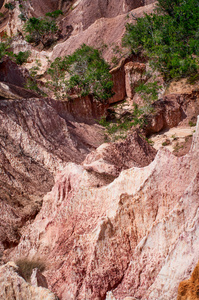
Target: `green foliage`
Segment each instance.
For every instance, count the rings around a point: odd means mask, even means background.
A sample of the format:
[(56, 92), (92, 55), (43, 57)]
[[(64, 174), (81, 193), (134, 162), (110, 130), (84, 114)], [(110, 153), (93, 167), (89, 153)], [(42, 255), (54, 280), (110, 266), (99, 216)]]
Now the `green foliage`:
[(49, 86), (54, 92), (57, 98), (62, 98), (66, 97), (66, 95), (74, 93), (80, 96), (84, 96), (92, 94), (95, 99), (102, 102), (105, 102), (113, 95), (112, 90), (113, 84), (109, 70), (109, 66), (100, 55), (99, 51), (84, 44), (71, 55), (67, 56), (63, 58), (58, 58), (53, 62), (48, 70), (48, 72), (51, 76), (52, 81), (49, 82)]
[(14, 54), (15, 60), (16, 58), (16, 63), (20, 65), (21, 65), (26, 62), (27, 62), (27, 60), (31, 53), (30, 51), (26, 51), (24, 52), (20, 51), (18, 54)]
[(136, 88), (135, 89), (135, 93), (136, 91), (139, 95), (140, 94), (144, 101), (150, 103), (155, 101), (158, 100), (158, 90), (163, 87), (162, 86), (158, 86), (157, 81), (149, 83), (142, 83)]
[(30, 281), (31, 276), (33, 269), (38, 268), (39, 271), (42, 272), (45, 270), (45, 265), (44, 263), (40, 261), (36, 261), (32, 260), (33, 261), (26, 259), (20, 259), (16, 261), (16, 265), (18, 266), (18, 274), (22, 277), (27, 281)]
[(18, 19), (19, 17), (22, 21), (26, 21), (27, 20), (24, 14), (22, 12), (19, 16), (18, 14)]
[(45, 35), (50, 34), (52, 39), (53, 37), (53, 36), (58, 30), (55, 20), (50, 20), (47, 18), (43, 18), (45, 19), (33, 17), (29, 19), (28, 20), (24, 26), (24, 31), (29, 34), (27, 35), (26, 36), (26, 40), (30, 43), (34, 43), (39, 44), (39, 42), (42, 42), (43, 46), (44, 44)]
[(52, 17), (51, 18), (55, 19), (59, 17), (59, 15), (63, 15), (63, 11), (61, 10), (54, 10), (56, 11), (46, 13), (47, 18), (48, 17)]
[(102, 118), (97, 122), (101, 125), (106, 128), (106, 133), (110, 136), (112, 140), (116, 140), (120, 138), (126, 138), (126, 134), (125, 133), (133, 127), (134, 127), (138, 126), (142, 128), (146, 123), (146, 116), (145, 107), (139, 108), (137, 104), (133, 104), (134, 108), (131, 112), (130, 110), (128, 115), (118, 119), (116, 119), (113, 121), (108, 122), (105, 117)]
[(126, 27), (126, 33), (123, 39), (123, 44), (131, 48), (132, 52), (139, 54), (141, 53), (147, 55), (150, 59), (152, 66), (160, 71), (164, 76), (166, 80), (176, 78), (187, 77), (197, 72), (198, 65), (199, 45), (199, 4), (198, 0), (158, 0), (157, 11), (161, 11), (161, 14), (145, 14), (145, 16), (141, 18), (136, 18), (137, 22), (135, 25), (129, 23)]
[(189, 126), (192, 127), (196, 126), (196, 123), (192, 121), (189, 121)]
[(5, 4), (5, 8), (10, 9), (8, 10), (12, 10), (16, 7), (10, 2)]
[(4, 56), (9, 54), (8, 50), (10, 47), (8, 42), (0, 42), (0, 62)]

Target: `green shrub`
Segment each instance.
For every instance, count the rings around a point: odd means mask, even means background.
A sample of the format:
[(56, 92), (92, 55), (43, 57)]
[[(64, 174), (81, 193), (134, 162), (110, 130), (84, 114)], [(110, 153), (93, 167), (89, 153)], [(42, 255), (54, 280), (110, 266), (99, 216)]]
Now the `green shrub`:
[(18, 266), (18, 274), (26, 280), (27, 282), (30, 281), (31, 276), (33, 269), (38, 268), (39, 271), (42, 272), (45, 270), (45, 264), (41, 261), (32, 260), (24, 259), (20, 259), (16, 261), (16, 265)]
[(154, 82), (148, 83), (142, 83), (137, 87), (135, 88), (135, 92), (137, 92), (142, 97), (145, 102), (150, 103), (155, 101), (158, 100), (158, 90), (163, 87), (158, 85), (157, 81)]
[(18, 54), (14, 54), (15, 59), (17, 64), (21, 65), (26, 62), (27, 62), (27, 60), (31, 53), (30, 51), (26, 51), (24, 52), (20, 51)]
[(192, 127), (196, 126), (196, 123), (192, 121), (189, 121), (189, 126)]
[(46, 16), (49, 17), (54, 18), (54, 19), (58, 18), (59, 15), (63, 15), (63, 11), (61, 10), (54, 10), (56, 11), (46, 13)]
[(16, 7), (10, 2), (5, 4), (5, 8), (10, 9), (8, 10), (12, 10)]
[(33, 17), (29, 19), (28, 20), (24, 26), (24, 31), (29, 34), (27, 34), (25, 38), (30, 43), (40, 44), (38, 43), (41, 42), (44, 46), (45, 36), (48, 34), (52, 40), (53, 38), (54, 40), (54, 35), (58, 30), (55, 20), (50, 20), (47, 18), (43, 18), (45, 19)]
[[(62, 98), (69, 94), (74, 93), (80, 96), (84, 96), (92, 94), (95, 99), (102, 102), (106, 102), (113, 94), (112, 90), (113, 84), (109, 70), (109, 66), (100, 55), (99, 51), (84, 44), (71, 55), (67, 56), (63, 58), (58, 58), (53, 62), (48, 70), (48, 72), (51, 76), (52, 81), (49, 82), (49, 86), (54, 92), (58, 99), (60, 97)], [(66, 78), (67, 74), (70, 78), (67, 80)]]
[(4, 42), (0, 42), (0, 62), (4, 56), (8, 54), (8, 51), (7, 51), (9, 48), (10, 47), (8, 43)]
[(22, 21), (26, 21), (27, 20), (24, 14), (22, 12), (19, 16), (18, 14), (18, 19), (19, 17)]
[(165, 80), (169, 80), (173, 78), (178, 78), (187, 77), (196, 73), (198, 68), (199, 42), (199, 7), (198, 0), (158, 0), (156, 12), (161, 12), (161, 14), (146, 14), (141, 18), (136, 18), (137, 21), (135, 25), (128, 23), (126, 27), (126, 33), (123, 39), (123, 45), (130, 47), (134, 53), (148, 56), (152, 66), (160, 71), (164, 76)]

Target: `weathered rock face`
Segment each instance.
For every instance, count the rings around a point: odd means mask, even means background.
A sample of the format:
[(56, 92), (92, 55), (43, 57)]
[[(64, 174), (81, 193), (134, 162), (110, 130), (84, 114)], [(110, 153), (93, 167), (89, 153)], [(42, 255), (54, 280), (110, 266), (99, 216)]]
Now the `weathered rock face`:
[(19, 300), (23, 299), (40, 300), (57, 300), (57, 297), (51, 292), (45, 288), (32, 286), (32, 285), (26, 282), (23, 278), (18, 275), (17, 270), (17, 266), (12, 262), (10, 262), (5, 265), (0, 267), (0, 298), (6, 300)]
[(110, 175), (114, 177), (118, 177), (121, 171), (134, 167), (143, 167), (149, 165), (153, 160), (155, 156), (156, 152), (154, 148), (147, 143), (144, 139), (139, 136), (137, 132), (135, 132), (124, 141), (114, 143), (104, 144), (102, 145), (94, 151), (89, 154), (86, 158), (83, 163), (84, 168), (89, 171), (94, 172), (101, 174), (106, 174)]
[(178, 290), (178, 293), (177, 300), (197, 300), (199, 295), (199, 263), (198, 263), (193, 272), (190, 278), (190, 279), (184, 281), (180, 283)]
[[(68, 26), (72, 24), (73, 30), (70, 37), (65, 41), (56, 45), (53, 50), (52, 56), (52, 60), (58, 57), (71, 54), (84, 43), (88, 45), (98, 49), (102, 49), (102, 53), (104, 58), (109, 62), (111, 62), (111, 60), (114, 55), (113, 48), (118, 45), (120, 46), (122, 37), (125, 31), (125, 24), (127, 23), (126, 14), (119, 15), (113, 18), (102, 18), (98, 19), (87, 28), (80, 21), (76, 21), (76, 18), (78, 18), (78, 14), (74, 8), (74, 16), (71, 15), (71, 22), (66, 16), (66, 21), (63, 20), (62, 31), (64, 36), (68, 34), (67, 31)], [(141, 16), (145, 12), (149, 13), (153, 11), (154, 5), (152, 4), (147, 6), (138, 8), (133, 11), (136, 16)], [(82, 19), (83, 12), (80, 9), (79, 16), (80, 14)], [(85, 6), (84, 10), (87, 14), (87, 6)], [(91, 18), (90, 18), (93, 14), (92, 12), (89, 17), (89, 22)], [(97, 12), (100, 10), (98, 9), (93, 12)], [(82, 25), (85, 29), (83, 31)], [(106, 1), (102, 2), (105, 3)]]
[(122, 60), (118, 67), (115, 68), (110, 71), (111, 75), (112, 75), (112, 79), (114, 83), (113, 90), (114, 95), (109, 99), (109, 103), (111, 104), (112, 103), (118, 102), (124, 99), (126, 96), (125, 78), (124, 63)]
[(11, 59), (7, 56), (6, 55), (0, 63), (0, 81), (1, 81), (12, 84), (17, 86), (22, 87), (25, 85), (26, 81), (26, 79), (29, 75), (27, 70), (19, 66), (11, 60), (9, 60)]
[(133, 168), (122, 172), (119, 177), (107, 186), (99, 188), (93, 188), (89, 186), (90, 174), (83, 167), (72, 164), (68, 164), (63, 172), (58, 175), (52, 191), (44, 199), (42, 210), (37, 216), (33, 224), (26, 229), (20, 243), (11, 255), (16, 258), (26, 256), (30, 258), (44, 257), (48, 263), (47, 270), (45, 274), (52, 290), (57, 292), (61, 299), (125, 299), (125, 297), (133, 297), (141, 299), (158, 299), (167, 300), (176, 298), (179, 282), (188, 277), (199, 258), (198, 249), (199, 225), (198, 207), (199, 179), (199, 122), (191, 150), (186, 156), (178, 158), (171, 154), (168, 150), (160, 149), (154, 160), (150, 165), (143, 168)]
[(32, 99), (10, 100), (0, 100), (0, 185), (0, 200), (1, 210), (5, 213), (1, 213), (0, 228), (0, 243), (1, 251), (6, 248), (16, 245), (19, 239), (19, 232), (22, 225), (28, 220), (33, 218), (40, 208), (43, 196), (52, 188), (54, 181), (54, 175), (58, 170), (62, 170), (68, 161), (81, 162), (89, 152), (97, 147), (103, 138), (103, 133), (100, 134), (100, 128), (96, 125), (88, 125), (84, 123), (77, 123), (74, 117), (69, 112), (63, 110), (62, 115), (53, 106), (54, 101), (49, 100), (30, 98)]
[[(146, 65), (144, 63), (134, 62), (130, 62), (125, 65), (125, 81), (126, 91), (127, 97), (132, 99), (135, 94), (135, 88), (142, 83), (144, 83), (147, 79), (147, 77), (145, 73), (146, 69)], [(138, 102), (137, 104), (139, 104)]]
[(74, 24), (74, 25), (78, 24), (79, 27), (84, 30), (86, 29), (97, 20), (103, 18), (112, 18), (126, 13), (132, 10), (145, 5), (145, 2), (142, 0), (132, 0), (134, 1), (126, 0), (118, 0), (120, 1), (114, 0), (107, 1), (97, 0), (93, 1), (89, 0), (82, 0), (80, 1), (74, 1), (71, 7), (71, 13), (70, 11), (64, 20), (64, 26)]
[(163, 99), (157, 101), (152, 104), (152, 105), (154, 109), (154, 113), (150, 114), (149, 115), (147, 119), (147, 123), (145, 127), (145, 131), (147, 135), (158, 132), (165, 129), (171, 128), (178, 125), (180, 121), (182, 121), (185, 116), (182, 103), (180, 101), (180, 96), (178, 95), (172, 94), (174, 95), (170, 95), (163, 97)]

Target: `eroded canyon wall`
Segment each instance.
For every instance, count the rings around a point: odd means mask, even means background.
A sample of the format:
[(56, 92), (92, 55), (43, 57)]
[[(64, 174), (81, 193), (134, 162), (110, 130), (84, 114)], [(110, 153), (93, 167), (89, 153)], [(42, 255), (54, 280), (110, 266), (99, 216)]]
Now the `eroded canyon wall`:
[(45, 197), (42, 209), (31, 226), (27, 228), (19, 245), (10, 256), (15, 257), (26, 256), (30, 258), (43, 257), (48, 263), (48, 269), (45, 274), (52, 290), (62, 299), (123, 299), (128, 296), (144, 299), (174, 299), (177, 295), (178, 283), (189, 275), (199, 259), (198, 252), (198, 221), (198, 181), (199, 122), (194, 137), (192, 147), (189, 153), (183, 157), (176, 157), (164, 148), (160, 150), (151, 164), (143, 168), (134, 168), (124, 171), (109, 185), (96, 188), (90, 186), (91, 174), (82, 167), (71, 163), (57, 177), (55, 185), (50, 193)]

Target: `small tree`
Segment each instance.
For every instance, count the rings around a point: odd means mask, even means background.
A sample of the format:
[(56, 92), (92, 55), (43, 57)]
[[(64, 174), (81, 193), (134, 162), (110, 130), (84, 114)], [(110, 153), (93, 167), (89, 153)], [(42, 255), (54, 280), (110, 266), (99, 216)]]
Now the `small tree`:
[(50, 37), (53, 38), (53, 36), (58, 30), (55, 20), (51, 20), (47, 18), (42, 19), (33, 17), (29, 19), (28, 20), (24, 26), (24, 31), (29, 34), (27, 35), (26, 36), (26, 40), (31, 43), (39, 44), (41, 41), (44, 46), (45, 36), (50, 33)]
[(57, 97), (64, 97), (69, 94), (75, 93), (81, 96), (85, 96), (91, 93), (95, 99), (102, 102), (106, 102), (113, 94), (112, 90), (113, 84), (109, 70), (109, 66), (100, 55), (99, 51), (84, 44), (71, 55), (66, 56), (62, 59), (58, 58), (52, 63), (48, 71), (51, 76), (52, 80), (49, 85), (54, 92)]
[(31, 53), (30, 51), (23, 51), (25, 52), (20, 51), (18, 54), (14, 54), (15, 60), (16, 58), (16, 63), (20, 65), (22, 65), (22, 64), (27, 62), (27, 60)]

